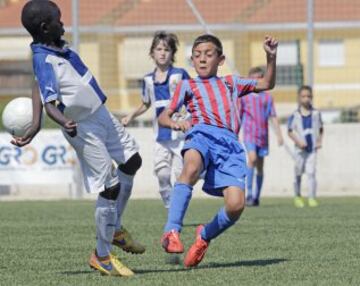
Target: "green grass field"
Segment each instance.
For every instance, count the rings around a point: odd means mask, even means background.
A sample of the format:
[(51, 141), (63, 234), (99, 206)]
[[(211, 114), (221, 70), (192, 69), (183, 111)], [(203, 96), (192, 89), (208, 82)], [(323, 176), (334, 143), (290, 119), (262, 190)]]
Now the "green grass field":
[[(196, 269), (184, 269), (184, 267), (165, 264), (165, 255), (160, 248), (159, 241), (166, 215), (159, 200), (131, 200), (124, 219), (125, 226), (140, 240), (146, 244), (147, 252), (141, 256), (134, 256), (117, 251), (123, 259), (138, 275), (132, 278), (103, 277), (87, 268), (87, 259), (94, 246), (93, 202), (85, 201), (35, 202), (0, 202), (0, 285), (245, 285), (360, 285), (360, 198), (328, 198), (320, 200), (321, 206), (315, 209), (306, 208), (301, 210), (293, 208), (290, 199), (265, 199), (261, 208), (247, 209), (238, 224), (213, 242), (202, 264)], [(221, 205), (221, 200), (193, 200), (185, 222), (182, 238), (187, 247), (193, 242), (195, 225), (209, 220)]]

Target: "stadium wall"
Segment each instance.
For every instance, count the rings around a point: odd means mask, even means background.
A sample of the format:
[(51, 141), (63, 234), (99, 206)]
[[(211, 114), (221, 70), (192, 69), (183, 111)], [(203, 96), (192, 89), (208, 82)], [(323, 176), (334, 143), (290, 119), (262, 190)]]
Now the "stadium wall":
[[(325, 126), (325, 134), (323, 147), (318, 154), (318, 178), (319, 196), (360, 196), (360, 165), (358, 161), (360, 157), (360, 149), (356, 147), (360, 145), (360, 124), (332, 124)], [(17, 181), (10, 185), (2, 185), (0, 189), (0, 200), (28, 200), (63, 199), (80, 198), (91, 199), (96, 196), (86, 194), (81, 185), (81, 176), (75, 163), (73, 171), (73, 183), (61, 184), (57, 182), (51, 185), (38, 183), (35, 179), (32, 185), (23, 185)], [(266, 159), (265, 168), (265, 181), (263, 191), (263, 196), (293, 196), (293, 161), (284, 148), (276, 146), (275, 136), (271, 136), (271, 147), (270, 156)], [(137, 175), (132, 198), (159, 198), (157, 182), (153, 172), (153, 136), (151, 128), (130, 128), (129, 132), (136, 138), (140, 146), (140, 152), (143, 158), (143, 166)], [(201, 182), (195, 187), (194, 197), (208, 197), (201, 191)], [(303, 179), (303, 195), (307, 194), (307, 186), (306, 177)], [(292, 145), (287, 138), (286, 142), (292, 149)], [(282, 126), (284, 135), (287, 129)], [(41, 133), (53, 132), (45, 130)]]

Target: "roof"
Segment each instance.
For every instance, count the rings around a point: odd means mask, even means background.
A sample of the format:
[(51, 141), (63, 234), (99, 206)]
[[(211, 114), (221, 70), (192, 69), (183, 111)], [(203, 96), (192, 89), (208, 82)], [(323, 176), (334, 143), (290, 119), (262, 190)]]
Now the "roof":
[[(80, 22), (81, 26), (104, 25), (122, 26), (181, 24), (197, 24), (197, 19), (185, 0), (87, 0), (79, 0)], [(232, 23), (255, 24), (278, 23), (297, 23), (306, 21), (306, 0), (289, 1), (284, 0), (193, 0), (193, 2), (207, 23), (212, 24), (227, 24)], [(360, 21), (360, 0), (315, 0), (314, 18), (316, 22), (351, 21)], [(20, 16), (22, 8), (26, 0), (13, 0), (0, 7), (0, 28), (21, 28)], [(62, 12), (62, 20), (67, 26), (71, 25), (71, 0), (55, 0)]]

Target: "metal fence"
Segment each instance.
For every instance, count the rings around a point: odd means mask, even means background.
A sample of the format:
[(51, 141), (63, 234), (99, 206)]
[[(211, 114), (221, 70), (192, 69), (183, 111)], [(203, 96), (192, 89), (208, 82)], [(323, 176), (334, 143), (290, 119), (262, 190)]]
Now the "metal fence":
[[(193, 39), (199, 34), (210, 32), (219, 36), (223, 43), (228, 63), (220, 70), (221, 75), (235, 71), (245, 76), (251, 66), (264, 66), (265, 56), (262, 50), (262, 40), (267, 33), (279, 38), (277, 85), (273, 93), (278, 105), (279, 113), (286, 115), (296, 104), (296, 89), (303, 84), (313, 85), (315, 93), (315, 106), (325, 110), (331, 110), (333, 120), (357, 120), (360, 101), (360, 10), (360, 0), (222, 0), (106, 0), (102, 1), (88, 0), (58, 0), (67, 32), (66, 36), (98, 79), (109, 97), (108, 103), (115, 112), (126, 113), (140, 103), (141, 80), (144, 75), (155, 68), (148, 54), (151, 40), (155, 31), (164, 30), (174, 32), (178, 35), (180, 42), (176, 65), (187, 68), (194, 75), (189, 58)], [(1, 1), (0, 8), (0, 78), (0, 93), (5, 100), (12, 96), (29, 94), (31, 78), (30, 52), (27, 45), (30, 41), (21, 25), (19, 20), (21, 9), (25, 1)]]

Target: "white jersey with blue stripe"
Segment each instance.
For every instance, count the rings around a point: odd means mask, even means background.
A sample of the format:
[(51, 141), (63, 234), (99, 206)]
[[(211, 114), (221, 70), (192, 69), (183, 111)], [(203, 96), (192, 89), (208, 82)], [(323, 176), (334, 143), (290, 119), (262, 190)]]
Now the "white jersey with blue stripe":
[(106, 97), (100, 88), (95, 78), (81, 60), (77, 53), (65, 46), (61, 49), (54, 48), (41, 44), (31, 44), (31, 48), (33, 53), (33, 67), (36, 78), (39, 85), (41, 97), (44, 104), (54, 101), (59, 103), (58, 107), (64, 114), (68, 118), (77, 122), (85, 119), (92, 114), (106, 101)]
[[(311, 111), (309, 115), (305, 116), (301, 114), (300, 109), (296, 110), (288, 119), (288, 131), (293, 132), (301, 139), (306, 143), (305, 151), (309, 153), (316, 151), (316, 143), (318, 139), (323, 128), (323, 124), (320, 111), (319, 111), (311, 107)], [(297, 151), (300, 152), (303, 150), (295, 146)]]
[(159, 126), (157, 119), (161, 113), (169, 104), (174, 94), (177, 85), (181, 80), (190, 78), (188, 74), (184, 69), (180, 68), (176, 68), (171, 66), (167, 73), (167, 77), (165, 81), (161, 83), (155, 82), (155, 71), (146, 75), (143, 80), (142, 95), (142, 101), (146, 104), (152, 104), (154, 112), (153, 123), (156, 141), (159, 142), (171, 140), (176, 140), (179, 136), (178, 137), (179, 132), (171, 130), (171, 129)]

